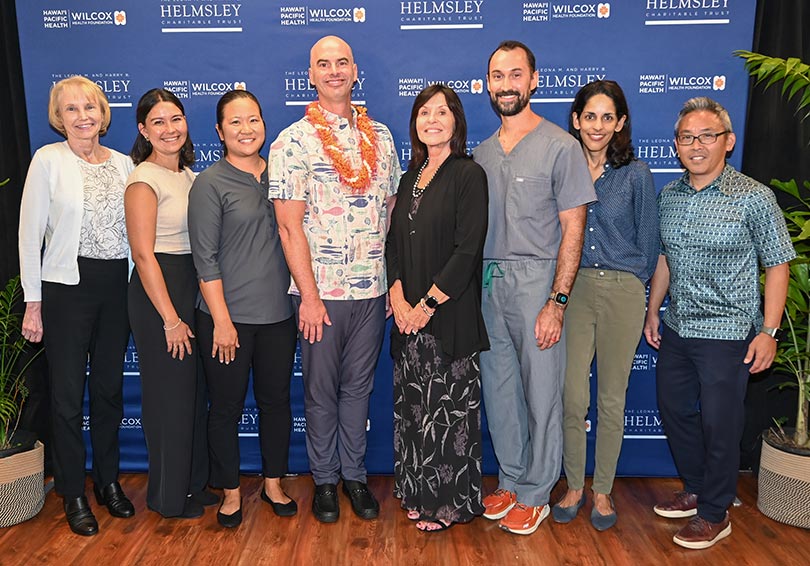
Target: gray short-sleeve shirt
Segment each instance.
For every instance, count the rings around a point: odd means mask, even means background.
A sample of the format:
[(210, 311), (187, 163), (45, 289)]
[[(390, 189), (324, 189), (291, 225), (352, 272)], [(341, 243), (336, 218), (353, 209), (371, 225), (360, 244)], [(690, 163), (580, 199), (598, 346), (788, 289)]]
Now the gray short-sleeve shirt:
[[(285, 320), (293, 314), (290, 297), (287, 293), (289, 274), (281, 246), (273, 206), (267, 198), (267, 169), (263, 172), (261, 184), (249, 173), (237, 169), (223, 158), (198, 175), (193, 185), (189, 198), (188, 219), (192, 253), (198, 277), (205, 281), (221, 279), (226, 301), (232, 321), (245, 324), (269, 324)], [(199, 307), (206, 313), (211, 313), (201, 297)]]
[(514, 260), (527, 259), (556, 259), (562, 237), (558, 213), (597, 200), (592, 181), (580, 145), (571, 135), (544, 118), (537, 127), (526, 135), (507, 156), (499, 143), (497, 132), (478, 146), (473, 152), (474, 158), (486, 171), (489, 185), (489, 227), (484, 249), (484, 259)]

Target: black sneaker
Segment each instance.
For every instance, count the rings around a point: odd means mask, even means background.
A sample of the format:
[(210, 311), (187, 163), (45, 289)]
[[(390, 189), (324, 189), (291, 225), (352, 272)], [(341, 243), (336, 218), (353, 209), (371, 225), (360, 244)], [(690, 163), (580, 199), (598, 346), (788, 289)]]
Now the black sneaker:
[(368, 489), (367, 484), (359, 481), (347, 480), (343, 479), (343, 491), (350, 499), (354, 513), (359, 517), (365, 519), (376, 519), (379, 513), (379, 504), (373, 495)]
[(337, 494), (337, 486), (334, 484), (324, 484), (320, 485), (316, 485), (312, 506), (312, 510), (315, 517), (319, 522), (328, 523), (336, 522), (339, 517), (339, 506)]

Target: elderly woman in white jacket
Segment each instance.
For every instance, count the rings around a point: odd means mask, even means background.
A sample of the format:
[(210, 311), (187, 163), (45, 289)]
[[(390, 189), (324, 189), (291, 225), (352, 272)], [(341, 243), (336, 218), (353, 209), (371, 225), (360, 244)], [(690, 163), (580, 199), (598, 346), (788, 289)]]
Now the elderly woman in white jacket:
[(19, 242), (21, 275), (26, 305), (22, 333), (30, 342), (44, 342), (49, 368), (53, 432), (52, 450), (56, 491), (63, 496), (67, 521), (75, 533), (87, 536), (98, 533), (98, 525), (85, 496), (85, 449), (82, 430), (83, 418), (82, 407), (89, 355), (90, 433), (93, 450), (93, 479), (96, 498), (114, 517), (132, 517), (135, 509), (118, 484), (119, 460), (118, 430), (123, 413), (122, 389), (123, 361), (129, 334), (127, 310), (128, 249), (123, 200), (125, 182), (134, 165), (129, 157), (99, 144), (110, 122), (110, 106), (99, 86), (84, 77), (74, 76), (56, 83), (50, 93), (49, 122), (67, 141), (42, 146), (34, 155), (25, 184), (20, 213)]

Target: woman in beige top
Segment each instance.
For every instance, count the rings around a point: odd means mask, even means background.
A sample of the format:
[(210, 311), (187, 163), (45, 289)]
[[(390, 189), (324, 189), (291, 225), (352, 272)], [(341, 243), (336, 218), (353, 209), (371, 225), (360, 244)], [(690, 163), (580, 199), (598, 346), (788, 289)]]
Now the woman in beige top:
[(219, 498), (205, 490), (208, 477), (207, 449), (205, 436), (206, 406), (204, 387), (199, 375), (193, 323), (197, 284), (189, 243), (187, 224), (188, 194), (195, 176), (190, 169), (194, 156), (182, 103), (169, 90), (153, 89), (141, 96), (136, 112), (139, 133), (130, 154), (137, 166), (128, 179), (125, 200), (126, 221), (135, 269), (130, 283), (128, 300), (131, 327), (138, 352), (142, 386), (142, 420), (149, 460), (147, 507), (166, 517), (195, 518), (203, 515), (203, 505), (215, 505)]

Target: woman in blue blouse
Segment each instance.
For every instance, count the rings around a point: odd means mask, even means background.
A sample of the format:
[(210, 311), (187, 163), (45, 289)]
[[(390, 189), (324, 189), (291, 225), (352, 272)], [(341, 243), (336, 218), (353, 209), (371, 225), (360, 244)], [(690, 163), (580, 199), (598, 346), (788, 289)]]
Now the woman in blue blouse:
[(631, 142), (630, 118), (625, 96), (615, 81), (595, 81), (582, 88), (573, 102), (570, 131), (581, 143), (599, 201), (589, 205), (582, 258), (566, 315), (567, 365), (564, 390), (564, 467), (569, 491), (552, 509), (555, 522), (570, 522), (585, 503), (584, 478), (586, 455), (586, 420), (590, 398), (589, 374), (593, 358), (597, 351), (598, 415), (591, 523), (599, 531), (612, 527), (616, 521), (616, 512), (610, 496), (623, 437), (625, 397), (634, 354), (639, 342), (645, 315), (645, 286), (651, 277), (657, 261), (659, 236), (655, 186), (648, 166), (635, 158)]

